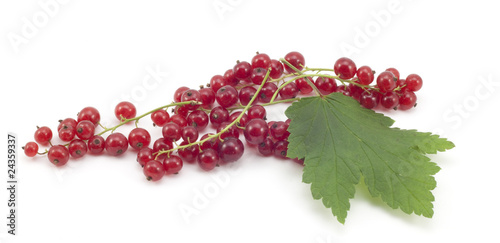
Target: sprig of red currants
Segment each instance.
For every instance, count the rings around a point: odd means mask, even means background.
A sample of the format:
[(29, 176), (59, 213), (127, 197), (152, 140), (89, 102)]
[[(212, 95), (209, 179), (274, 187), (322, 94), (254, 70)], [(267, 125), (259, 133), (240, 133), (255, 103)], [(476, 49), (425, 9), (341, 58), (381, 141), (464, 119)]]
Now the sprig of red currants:
[[(53, 132), (48, 126), (38, 127), (34, 136), (36, 142), (29, 142), (23, 147), (25, 154), (29, 157), (46, 154), (50, 162), (57, 166), (63, 166), (72, 158), (80, 158), (87, 154), (103, 154), (105, 150), (108, 155), (119, 156), (123, 154), (131, 147), (137, 154), (137, 161), (143, 168), (143, 172), (147, 179), (153, 181), (160, 180), (166, 174), (177, 174), (183, 167), (183, 163), (198, 163), (201, 169), (209, 171), (218, 166), (236, 161), (242, 157), (245, 147), (239, 136), (243, 133), (246, 143), (257, 150), (262, 156), (275, 156), (286, 160), (289, 133), (288, 128), (290, 121), (266, 121), (266, 106), (281, 103), (291, 103), (314, 92), (317, 96), (324, 96), (334, 92), (339, 92), (358, 100), (363, 107), (370, 109), (388, 109), (407, 110), (417, 105), (415, 92), (422, 88), (422, 80), (419, 75), (411, 74), (405, 79), (401, 79), (398, 69), (389, 68), (377, 75), (376, 84), (372, 85), (376, 73), (368, 66), (357, 67), (351, 59), (343, 57), (337, 60), (332, 69), (306, 67), (303, 55), (298, 52), (290, 52), (281, 60), (272, 59), (264, 53), (257, 53), (250, 62), (239, 61), (222, 75), (214, 75), (207, 86), (196, 89), (181, 87), (174, 92), (173, 103), (155, 109), (138, 116), (135, 105), (127, 101), (120, 102), (116, 107), (114, 113), (119, 122), (115, 127), (107, 128), (100, 124), (100, 112), (92, 107), (85, 107), (78, 113), (77, 117), (60, 120), (57, 128), (59, 139), (67, 144), (52, 145)], [(162, 136), (153, 141), (149, 131), (138, 126), (139, 120), (149, 115), (156, 128), (161, 129)], [(135, 121), (135, 127), (127, 136), (115, 130), (122, 126)], [(39, 152), (39, 146), (50, 146), (43, 152)], [(106, 139), (102, 136), (110, 131)], [(209, 124), (213, 131), (207, 131)], [(167, 112), (169, 108), (173, 108), (171, 113)], [(297, 159), (293, 160), (299, 163), (304, 163)]]

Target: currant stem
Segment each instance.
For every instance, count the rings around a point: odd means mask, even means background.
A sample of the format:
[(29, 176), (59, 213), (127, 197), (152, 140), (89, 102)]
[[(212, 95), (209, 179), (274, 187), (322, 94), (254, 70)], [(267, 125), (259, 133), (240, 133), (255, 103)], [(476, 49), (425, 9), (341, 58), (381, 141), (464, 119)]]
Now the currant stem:
[[(296, 72), (301, 75), (303, 75), (303, 72), (299, 70), (298, 69), (283, 58), (280, 58), (280, 60), (283, 64), (284, 63)], [(323, 96), (316, 86), (307, 78), (305, 79), (307, 82), (311, 87), (312, 87), (315, 92), (317, 96), (323, 97)]]

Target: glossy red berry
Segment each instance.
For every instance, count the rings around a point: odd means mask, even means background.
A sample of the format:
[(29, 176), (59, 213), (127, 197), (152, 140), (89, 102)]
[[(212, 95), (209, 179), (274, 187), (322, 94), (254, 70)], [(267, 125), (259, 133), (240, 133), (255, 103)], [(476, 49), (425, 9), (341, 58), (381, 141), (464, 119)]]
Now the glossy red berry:
[(137, 150), (139, 150), (145, 147), (148, 147), (151, 141), (151, 136), (149, 132), (145, 129), (141, 128), (135, 128), (129, 133), (128, 140), (128, 141), (131, 147)]
[(87, 144), (88, 150), (89, 153), (94, 154), (98, 154), (102, 152), (105, 148), (105, 140), (102, 136), (98, 135), (95, 135), (90, 138), (89, 139)]
[(261, 68), (265, 70), (267, 70), (271, 65), (271, 61), (270, 57), (266, 54), (262, 53), (259, 53), (253, 57), (251, 61), (251, 64), (252, 68)]
[(153, 160), (155, 156), (153, 154), (153, 149), (147, 147), (141, 148), (137, 154), (137, 161), (143, 168), (148, 161)]
[(377, 93), (373, 91), (369, 91), (367, 90), (362, 93), (359, 100), (361, 105), (365, 108), (370, 109), (374, 109), (376, 106), (377, 108), (379, 98)]
[(197, 129), (193, 126), (186, 126), (181, 129), (181, 136), (184, 141), (187, 141), (191, 143), (196, 141), (198, 138), (199, 134)]
[(243, 143), (239, 139), (232, 137), (227, 137), (223, 141), (219, 143), (219, 154), (220, 162), (223, 163), (227, 163), (236, 161), (241, 158), (244, 152), (244, 147)]
[(249, 120), (251, 120), (255, 118), (262, 119), (266, 120), (266, 110), (263, 106), (259, 105), (252, 105), (247, 111), (247, 115)]
[(78, 122), (75, 119), (71, 118), (67, 118), (63, 120), (58, 121), (60, 122), (57, 128), (58, 132), (63, 126), (64, 125), (70, 126), (74, 128), (75, 128)]
[(414, 92), (420, 90), (423, 84), (422, 78), (419, 75), (415, 74), (410, 74), (406, 79), (406, 85), (407, 90)]
[(187, 120), (186, 119), (186, 118), (179, 114), (176, 114), (172, 116), (171, 117), (169, 121), (170, 122), (176, 123), (177, 124), (181, 127), (187, 126), (188, 124)]
[(341, 85), (339, 85), (336, 90), (336, 92), (342, 93), (343, 95), (347, 96), (351, 96), (351, 91), (349, 86)]
[(360, 67), (359, 67), (356, 73), (358, 79), (357, 81), (358, 83), (363, 85), (367, 85), (371, 84), (374, 80), (374, 73), (372, 69), (368, 66), (362, 66)]
[(246, 106), (251, 100), (256, 93), (257, 92), (256, 88), (255, 88), (251, 86), (246, 86), (242, 88), (239, 93), (239, 98), (241, 105)]
[(357, 85), (350, 83), (348, 86), (350, 92), (350, 96), (354, 98), (355, 100), (359, 101), (361, 97), (361, 95), (365, 90), (361, 87)]
[(271, 99), (274, 94), (277, 90), (278, 88), (275, 83), (265, 83), (261, 89), (261, 90), (258, 95), (258, 101), (262, 103), (266, 103), (270, 102)]
[(181, 127), (177, 124), (172, 122), (168, 122), (162, 129), (162, 133), (163, 137), (169, 141), (174, 142), (180, 139), (181, 137)]
[(174, 96), (174, 101), (177, 102), (181, 102), (181, 98), (184, 92), (188, 90), (189, 90), (189, 88), (185, 86), (181, 86), (183, 87), (180, 87), (175, 91)]
[[(153, 155), (157, 157), (157, 153), (161, 151), (165, 151), (169, 150), (173, 148), (173, 146), (172, 142), (164, 138), (159, 138), (154, 142), (153, 147)], [(167, 157), (167, 153), (163, 153), (159, 155), (157, 159), (162, 160), (166, 157)]]
[(35, 131), (34, 138), (37, 143), (44, 146), (49, 144), (50, 140), (51, 140), (53, 135), (51, 130), (49, 127), (43, 126), (44, 127), (40, 127)]
[(244, 134), (246, 141), (250, 144), (257, 145), (263, 142), (268, 135), (268, 126), (265, 120), (261, 119), (251, 119), (246, 125), (244, 130)]
[[(308, 94), (312, 92), (313, 90), (313, 89), (310, 85), (306, 80), (305, 78), (298, 78), (300, 79), (296, 79), (295, 82), (300, 93), (303, 94)], [(307, 77), (312, 84), (314, 84), (314, 82), (312, 78), (311, 77)]]
[(177, 114), (183, 117), (183, 118), (187, 118), (187, 117), (190, 112), (190, 111), (187, 107), (186, 105), (179, 105), (174, 108), (174, 112), (172, 113)]
[(397, 94), (393, 92), (388, 92), (384, 94), (383, 94), (380, 99), (380, 103), (382, 106), (383, 107), (387, 109), (393, 109), (397, 107), (399, 103), (399, 98)]
[[(239, 121), (236, 125), (240, 127), (244, 127), (249, 120), (250, 120), (247, 115), (248, 114), (243, 114)], [(240, 117), (241, 111), (237, 111), (230, 114), (228, 122), (230, 123), (236, 120), (239, 115)]]
[(97, 126), (100, 120), (100, 114), (98, 110), (96, 108), (92, 107), (85, 107), (79, 112), (77, 118), (77, 122), (82, 122), (80, 121), (86, 120), (90, 121), (95, 125), (93, 126)]
[(29, 157), (33, 157), (37, 155), (39, 147), (37, 143), (33, 142), (28, 142), (23, 148), (25, 155)]
[[(201, 104), (201, 95), (199, 91), (198, 90), (190, 89), (188, 90), (186, 90), (181, 97), (181, 101), (184, 102), (190, 101), (195, 102), (197, 102)], [(185, 107), (189, 110), (195, 110), (201, 105), (197, 104), (187, 104), (183, 106)]]
[[(226, 130), (226, 131), (219, 135), (220, 139), (224, 139), (227, 137), (232, 137), (239, 138), (239, 129), (234, 125), (230, 127)], [(222, 122), (217, 129), (217, 133), (221, 132), (224, 129), (231, 123), (229, 122)]]
[(153, 122), (156, 126), (162, 127), (169, 121), (170, 117), (170, 116), (166, 110), (162, 109), (156, 111), (151, 114), (151, 118)]
[[(305, 61), (304, 57), (301, 53), (294, 51), (285, 55), (284, 59), (294, 67), (299, 70), (303, 70), (304, 66), (305, 66)], [(292, 68), (285, 64), (284, 65), (285, 70), (289, 73), (293, 73), (295, 72)]]
[(75, 128), (70, 125), (64, 124), (58, 131), (58, 135), (61, 140), (67, 142), (71, 141), (75, 136), (76, 132)]
[(179, 173), (183, 166), (183, 162), (181, 158), (178, 156), (174, 155), (170, 155), (170, 157), (165, 158), (163, 161), (163, 165), (165, 172), (166, 175), (177, 174)]
[(257, 85), (261, 85), (265, 78), (267, 71), (268, 70), (259, 67), (258, 68), (254, 68), (250, 77), (251, 82)]
[(277, 140), (287, 140), (290, 134), (287, 129), (289, 127), (287, 123), (282, 121), (280, 121), (273, 123), (270, 127), (269, 132), (272, 137)]
[(199, 90), (201, 98), (202, 106), (205, 109), (209, 109), (211, 108), (215, 101), (215, 92), (210, 88), (203, 88)]
[(269, 156), (273, 154), (273, 147), (274, 143), (271, 138), (267, 137), (263, 142), (258, 145), (258, 149), (259, 153), (265, 156)]
[(69, 152), (67, 148), (61, 145), (57, 145), (50, 147), (47, 156), (50, 162), (57, 166), (62, 166), (66, 164), (68, 162), (69, 158)]
[(399, 104), (398, 109), (401, 110), (406, 110), (410, 109), (416, 105), (417, 98), (414, 92), (410, 91), (404, 91), (399, 98)]
[(395, 68), (388, 68), (384, 71), (388, 71), (392, 73), (393, 73), (393, 74), (399, 81), (400, 75), (399, 71)]
[(276, 157), (285, 159), (286, 158), (288, 146), (289, 142), (285, 140), (281, 140), (274, 143), (273, 148), (273, 152)]
[(106, 150), (108, 154), (114, 156), (118, 156), (126, 152), (128, 148), (129, 145), (126, 137), (121, 133), (116, 132), (111, 134), (106, 138), (105, 147)]
[(205, 149), (207, 150), (203, 150), (197, 157), (197, 160), (199, 165), (203, 170), (208, 171), (212, 170), (215, 168), (219, 161), (219, 157), (218, 152), (212, 149)]
[(236, 79), (241, 80), (248, 80), (250, 77), (252, 73), (252, 68), (251, 64), (245, 61), (241, 61), (243, 62), (239, 62), (234, 66), (233, 71)]
[(283, 99), (290, 99), (294, 98), (298, 95), (299, 91), (295, 82), (291, 82), (283, 87), (279, 92), (280, 97)]
[(83, 140), (87, 140), (94, 135), (95, 130), (95, 126), (93, 125), (91, 121), (85, 120), (83, 120), (79, 122), (75, 128), (76, 134), (77, 137)]
[(214, 127), (218, 127), (222, 122), (224, 122), (228, 121), (229, 117), (229, 112), (225, 108), (221, 106), (217, 106), (211, 110), (209, 117), (210, 122)]
[[(179, 149), (178, 152), (179, 156), (181, 157), (184, 162), (191, 163), (195, 162), (199, 153), (199, 145), (194, 145), (181, 149)], [(184, 146), (190, 144), (186, 141), (184, 141), (178, 146)]]
[(224, 77), (221, 75), (216, 75), (212, 77), (210, 81), (210, 87), (214, 92), (215, 93), (222, 87), (226, 85), (226, 83)]
[(284, 71), (284, 69), (283, 65), (280, 61), (273, 59), (271, 61), (270, 68), (271, 66), (270, 78), (275, 79), (277, 79), (281, 77)]
[(378, 75), (377, 80), (377, 85), (381, 93), (382, 92), (383, 93), (391, 91), (395, 88), (396, 88), (396, 85), (397, 79), (392, 72), (386, 71), (383, 72)]
[(216, 99), (219, 104), (223, 107), (226, 108), (235, 105), (238, 101), (238, 94), (237, 90), (234, 87), (227, 85), (218, 90), (216, 94)]
[(114, 112), (115, 112), (115, 117), (120, 121), (122, 121), (124, 119), (130, 119), (135, 117), (137, 111), (135, 106), (130, 102), (126, 101), (123, 101), (116, 105)]
[[(200, 144), (200, 148), (202, 151), (207, 149), (210, 148), (216, 150), (218, 149), (218, 138), (214, 137), (214, 138), (208, 140)], [(204, 134), (200, 139), (200, 141), (202, 141), (206, 139), (210, 136), (215, 135), (212, 133), (206, 133), (208, 134)]]
[(333, 93), (337, 89), (337, 85), (335, 80), (331, 78), (325, 77), (318, 77), (315, 82), (315, 85), (318, 89), (322, 95), (327, 95)]
[[(224, 84), (226, 85), (230, 85), (234, 87), (240, 83), (240, 81), (235, 77), (233, 69), (228, 69), (224, 74)], [(215, 90), (214, 92), (216, 92)]]
[(71, 141), (68, 146), (68, 150), (72, 158), (80, 158), (84, 156), (87, 152), (88, 148), (87, 149), (87, 144), (83, 141), (79, 139), (74, 139), (76, 140)]
[(195, 110), (189, 114), (186, 120), (187, 120), (188, 126), (192, 126), (198, 130), (199, 131), (203, 130), (208, 124), (209, 122), (209, 118), (207, 114), (204, 111), (200, 110)]
[(346, 57), (342, 57), (337, 60), (334, 65), (334, 72), (342, 79), (349, 79), (353, 78), (356, 73), (357, 69), (355, 63), (350, 59)]
[(157, 181), (164, 177), (165, 171), (163, 165), (160, 161), (156, 160), (149, 160), (145, 165), (143, 169), (143, 172), (146, 177), (147, 180), (150, 181)]

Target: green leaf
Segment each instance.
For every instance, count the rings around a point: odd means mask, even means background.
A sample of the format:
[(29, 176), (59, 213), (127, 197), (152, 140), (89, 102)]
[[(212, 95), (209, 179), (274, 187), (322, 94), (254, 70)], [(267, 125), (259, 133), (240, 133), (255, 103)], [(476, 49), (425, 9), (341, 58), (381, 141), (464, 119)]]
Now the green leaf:
[(379, 197), (391, 207), (395, 209), (399, 208), (407, 214), (413, 213), (427, 217), (432, 217), (434, 197), (431, 192), (436, 186), (436, 182), (433, 176), (441, 169), (425, 155), (453, 148), (453, 143), (436, 135), (391, 127), (394, 122), (391, 118), (361, 107), (358, 102), (337, 92), (324, 97), (308, 97), (292, 104), (285, 113), (291, 121), (288, 131), (290, 132), (287, 156), (291, 158), (299, 158), (304, 159), (305, 165), (303, 175), (303, 182), (311, 184), (311, 191), (314, 199), (322, 199), (323, 204), (336, 216), (339, 222), (344, 223), (350, 206), (349, 200), (354, 197), (355, 187), (362, 177), (372, 197)]

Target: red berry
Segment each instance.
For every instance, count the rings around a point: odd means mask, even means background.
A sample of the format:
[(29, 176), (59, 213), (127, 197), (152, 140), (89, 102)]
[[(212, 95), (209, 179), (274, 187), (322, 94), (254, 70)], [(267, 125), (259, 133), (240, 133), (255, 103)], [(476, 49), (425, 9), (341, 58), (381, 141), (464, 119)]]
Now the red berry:
[(356, 73), (357, 69), (355, 63), (350, 59), (346, 57), (342, 57), (337, 60), (334, 65), (334, 72), (342, 79), (349, 79), (353, 78)]
[(170, 157), (165, 158), (163, 161), (163, 165), (165, 172), (165, 174), (169, 175), (173, 174), (177, 174), (181, 170), (183, 166), (183, 162), (181, 158), (178, 156), (174, 155), (170, 155)]
[(378, 95), (379, 94), (373, 91), (369, 91), (367, 90), (362, 93), (360, 97), (360, 103), (364, 108), (371, 109), (375, 108), (378, 104), (378, 99), (379, 101)]
[(245, 61), (241, 62), (239, 62), (234, 66), (233, 71), (236, 79), (241, 80), (248, 80), (250, 77), (252, 73), (252, 68), (251, 64)]
[(39, 128), (35, 131), (34, 138), (37, 143), (44, 146), (49, 144), (50, 140), (51, 140), (53, 135), (51, 129), (48, 127), (44, 126)]
[(38, 144), (34, 142), (28, 142), (23, 148), (25, 155), (29, 157), (35, 157), (38, 152), (38, 148), (39, 150)]
[(221, 75), (216, 75), (212, 77), (210, 81), (210, 87), (214, 92), (214, 93), (218, 91), (221, 87), (225, 86), (226, 84), (224, 77)]
[(265, 120), (261, 119), (252, 119), (247, 123), (245, 127), (244, 134), (246, 141), (250, 144), (257, 145), (263, 142), (268, 135), (268, 126)]
[(174, 108), (174, 112), (172, 113), (177, 114), (183, 117), (183, 118), (187, 118), (188, 115), (190, 111), (187, 107), (186, 105), (179, 105)]
[(287, 154), (288, 144), (289, 142), (285, 140), (281, 140), (274, 143), (273, 148), (273, 152), (276, 157), (285, 159)]
[[(210, 148), (216, 150), (218, 149), (218, 138), (214, 137), (214, 138), (208, 140), (200, 144), (200, 148), (202, 151), (207, 149)], [(215, 135), (212, 133), (206, 133), (208, 134), (204, 134), (200, 139), (200, 141), (202, 141), (206, 139), (210, 136)]]
[(219, 157), (222, 163), (227, 163), (236, 161), (241, 158), (244, 152), (244, 147), (243, 143), (239, 139), (232, 137), (227, 137), (223, 141), (219, 143)]
[(223, 107), (226, 108), (235, 105), (238, 101), (238, 93), (234, 87), (227, 85), (218, 90), (216, 94), (216, 99), (219, 104)]
[(388, 68), (384, 71), (387, 71), (391, 72), (399, 81), (400, 75), (400, 74), (398, 70), (394, 68)]
[(60, 120), (60, 122), (57, 128), (58, 132), (63, 126), (64, 125), (70, 126), (74, 128), (75, 128), (77, 124), (77, 121), (75, 119), (71, 118), (67, 118), (63, 120)]
[(315, 82), (315, 85), (318, 89), (322, 95), (327, 95), (333, 93), (337, 89), (337, 85), (335, 80), (331, 78), (325, 77), (318, 77)]
[(151, 137), (149, 132), (145, 129), (141, 128), (135, 128), (129, 133), (128, 140), (128, 141), (131, 147), (137, 150), (139, 150), (145, 147), (148, 147), (151, 141)]
[(267, 70), (271, 65), (271, 61), (270, 57), (266, 54), (262, 53), (259, 53), (253, 57), (251, 61), (251, 64), (252, 68), (261, 68), (267, 71)]
[(161, 179), (164, 176), (165, 172), (163, 165), (160, 161), (154, 160), (149, 160), (145, 165), (143, 169), (143, 172), (146, 177), (147, 180), (150, 181), (157, 181)]
[(398, 109), (401, 110), (407, 110), (415, 106), (416, 106), (417, 97), (416, 96), (413, 91), (406, 91), (402, 93), (402, 94), (399, 98), (399, 104)]
[(199, 90), (201, 98), (202, 106), (202, 107), (206, 109), (210, 109), (214, 103), (215, 101), (215, 92), (210, 88), (203, 88)]
[(105, 147), (106, 150), (109, 155), (116, 156), (120, 155), (126, 152), (128, 148), (128, 142), (126, 137), (121, 133), (112, 133), (106, 138)]
[(92, 107), (85, 107), (79, 112), (77, 118), (77, 122), (82, 122), (80, 121), (86, 120), (90, 121), (95, 125), (93, 126), (97, 126), (100, 120), (100, 114), (98, 110), (96, 108)]
[(374, 79), (374, 73), (372, 69), (368, 66), (362, 66), (360, 67), (359, 67), (356, 73), (356, 74), (358, 78), (358, 83), (364, 85), (368, 85), (372, 83)]
[(181, 127), (177, 124), (172, 122), (168, 122), (162, 129), (162, 133), (163, 137), (169, 141), (174, 142), (180, 139), (181, 137)]
[(392, 72), (386, 71), (383, 72), (378, 75), (377, 80), (377, 85), (380, 91), (380, 92), (385, 93), (393, 90), (396, 86), (397, 79)]
[(278, 88), (275, 83), (265, 83), (261, 89), (261, 90), (258, 95), (258, 101), (262, 103), (266, 103), (270, 102), (271, 99), (274, 94), (277, 90)]
[(365, 90), (362, 88), (356, 85), (351, 83), (348, 86), (350, 92), (350, 96), (359, 101), (361, 97), (361, 95)]
[(171, 122), (178, 124), (181, 127), (187, 126), (188, 124), (187, 120), (182, 115), (177, 114), (173, 115), (170, 119), (170, 123)]
[(93, 135), (88, 141), (87, 148), (88, 146), (88, 152), (92, 154), (98, 154), (102, 152), (105, 148), (105, 141), (103, 137), (99, 135)]
[(350, 87), (348, 86), (343, 85), (339, 85), (336, 90), (336, 92), (342, 93), (343, 95), (347, 96), (351, 96), (351, 94)]
[(59, 138), (63, 141), (67, 141), (65, 142), (71, 141), (74, 137), (76, 133), (76, 130), (71, 125), (63, 124), (61, 128), (58, 131)]
[(88, 148), (87, 149), (87, 144), (83, 141), (79, 139), (75, 139), (69, 143), (68, 148), (70, 155), (74, 158), (80, 158), (84, 156), (87, 152)]
[(423, 84), (422, 79), (419, 75), (415, 74), (410, 74), (406, 79), (406, 85), (407, 90), (415, 92), (421, 89), (422, 85)]
[(228, 121), (229, 117), (229, 112), (225, 108), (221, 106), (217, 106), (211, 110), (209, 117), (210, 122), (214, 127), (218, 127), (222, 122), (224, 122)]
[(140, 149), (137, 155), (137, 161), (143, 168), (148, 161), (153, 160), (155, 156), (153, 154), (153, 149), (147, 147), (143, 147), (145, 148)]
[(159, 109), (161, 110), (156, 111), (151, 114), (151, 118), (153, 122), (156, 126), (162, 127), (168, 122), (170, 117), (167, 111), (163, 109)]
[(181, 102), (181, 98), (184, 92), (188, 90), (189, 90), (189, 88), (184, 86), (183, 86), (181, 87), (180, 87), (175, 91), (174, 96), (174, 101), (177, 102)]
[(208, 171), (209, 171), (215, 168), (219, 161), (219, 157), (217, 151), (216, 151), (212, 149), (207, 149), (203, 151), (197, 156), (197, 160), (199, 165), (203, 170)]
[(57, 166), (62, 166), (66, 164), (68, 162), (69, 158), (69, 152), (67, 148), (61, 145), (56, 145), (51, 147), (50, 148), (47, 155), (47, 156), (50, 162)]
[(299, 91), (295, 82), (291, 82), (283, 87), (279, 92), (280, 97), (283, 99), (290, 99), (294, 98), (298, 95)]
[[(299, 70), (303, 70), (303, 69), (305, 65), (305, 61), (304, 57), (301, 53), (294, 51), (287, 54), (286, 54), (284, 59), (294, 67)], [(284, 63), (285, 70), (289, 73), (293, 73), (295, 72), (292, 68), (285, 64)]]
[(209, 120), (209, 118), (207, 114), (204, 111), (200, 110), (195, 110), (189, 114), (186, 120), (187, 120), (188, 126), (192, 126), (196, 128), (199, 131), (203, 130), (208, 124)]
[(186, 126), (181, 129), (181, 137), (182, 137), (184, 141), (188, 141), (190, 143), (195, 142), (198, 138), (199, 134), (197, 129), (193, 126)]
[(136, 115), (136, 108), (132, 103), (127, 101), (123, 101), (116, 105), (115, 110), (115, 117), (120, 121), (122, 121), (122, 119), (130, 119), (135, 117)]
[[(298, 78), (300, 79), (296, 79), (295, 82), (300, 93), (303, 94), (308, 94), (312, 92), (313, 90), (313, 89), (306, 80), (305, 78)], [(307, 77), (312, 84), (314, 84), (314, 82), (312, 78), (311, 77)]]
[[(233, 69), (228, 69), (224, 74), (224, 84), (226, 85), (230, 85), (234, 87), (239, 84), (240, 81), (236, 78), (234, 74)], [(215, 90), (214, 92), (216, 92)]]
[[(239, 129), (234, 125), (230, 127), (226, 130), (226, 131), (219, 135), (220, 139), (224, 139), (227, 137), (232, 137), (239, 138)], [(224, 129), (231, 123), (229, 122), (222, 122), (217, 129), (217, 133), (221, 132)]]
[(274, 123), (270, 126), (269, 132), (272, 137), (277, 140), (287, 140), (290, 134), (287, 130), (289, 126), (285, 123), (287, 122), (279, 121)]
[(269, 155), (273, 154), (273, 150), (272, 150), (274, 143), (271, 138), (267, 137), (263, 142), (258, 145), (258, 150), (261, 154), (265, 156), (269, 156)]
[(76, 133), (77, 137), (83, 140), (87, 140), (94, 135), (95, 129), (95, 127), (91, 121), (85, 120), (83, 120), (79, 122), (75, 128)]
[[(249, 120), (247, 114), (243, 114), (239, 121), (236, 125), (240, 127), (244, 127)], [(228, 122), (230, 123), (236, 120), (239, 115), (240, 117), (241, 111), (236, 111), (238, 112), (232, 112), (234, 113), (230, 114)]]
[[(185, 91), (181, 97), (181, 101), (184, 102), (188, 101), (197, 102), (201, 103), (201, 95), (199, 91), (198, 90), (190, 89), (186, 91)], [(188, 105), (183, 105), (189, 110), (195, 110), (201, 105), (197, 104), (186, 104)]]
[(265, 78), (267, 71), (268, 70), (259, 67), (258, 68), (254, 68), (250, 77), (251, 82), (257, 85), (261, 85)]
[(270, 68), (271, 66), (270, 78), (275, 79), (277, 79), (281, 77), (284, 71), (284, 69), (283, 65), (280, 61), (273, 59), (271, 61)]
[[(153, 152), (154, 156), (157, 156), (157, 153), (161, 151), (165, 151), (169, 150), (173, 148), (173, 146), (172, 142), (164, 138), (159, 138), (154, 142), (153, 147)], [(167, 157), (167, 153), (161, 153), (163, 154), (159, 155), (157, 159), (162, 160), (166, 157)]]
[(257, 92), (256, 88), (255, 88), (251, 86), (246, 86), (242, 88), (239, 93), (239, 98), (241, 105), (246, 106), (251, 100), (256, 93)]
[(266, 110), (263, 106), (259, 105), (252, 105), (247, 111), (247, 115), (249, 120), (251, 120), (255, 118), (262, 119), (266, 120)]
[(389, 109), (393, 109), (398, 106), (399, 102), (399, 97), (393, 92), (388, 92), (384, 94), (383, 94), (380, 100), (380, 103), (384, 108)]
[[(180, 149), (178, 151), (179, 156), (181, 157), (183, 161), (190, 163), (193, 163), (196, 159), (199, 153), (199, 146), (197, 145), (193, 145), (186, 148)], [(184, 146), (190, 144), (186, 141), (184, 141), (178, 146)]]

